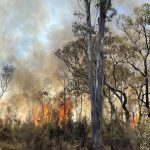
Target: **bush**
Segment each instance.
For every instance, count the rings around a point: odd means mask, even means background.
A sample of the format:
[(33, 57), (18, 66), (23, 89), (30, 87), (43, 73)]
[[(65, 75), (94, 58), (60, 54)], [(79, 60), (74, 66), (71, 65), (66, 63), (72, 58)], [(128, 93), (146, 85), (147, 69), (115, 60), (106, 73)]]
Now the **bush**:
[(86, 145), (88, 135), (89, 131), (89, 127), (86, 117), (84, 117), (83, 120), (80, 120), (74, 124), (74, 131), (75, 139), (79, 139), (80, 141), (80, 146), (83, 147)]
[(150, 146), (150, 119), (149, 118), (147, 119), (140, 124), (136, 131), (136, 132), (140, 146), (140, 150), (149, 150)]
[(104, 145), (108, 145), (110, 146), (112, 150), (138, 150), (138, 143), (136, 138), (134, 132), (130, 129), (121, 121), (117, 119), (116, 119), (109, 122), (106, 120), (103, 121), (103, 128), (102, 132), (104, 141)]

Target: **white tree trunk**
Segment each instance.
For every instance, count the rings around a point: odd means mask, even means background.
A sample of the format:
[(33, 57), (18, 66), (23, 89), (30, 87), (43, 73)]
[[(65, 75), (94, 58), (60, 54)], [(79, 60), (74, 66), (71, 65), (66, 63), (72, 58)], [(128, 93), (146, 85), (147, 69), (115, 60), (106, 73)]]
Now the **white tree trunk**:
[[(90, 1), (88, 0), (84, 0), (86, 15), (87, 32), (87, 46), (88, 62), (88, 84), (90, 93), (91, 101), (91, 116), (92, 128), (92, 132), (93, 142), (95, 138), (94, 138), (96, 130), (95, 132), (95, 129), (96, 118), (95, 111), (95, 105), (96, 107), (95, 98), (95, 88), (93, 74), (93, 59), (92, 44), (92, 39), (91, 24), (91, 18), (90, 5)], [(94, 141), (93, 143), (95, 143)]]
[(98, 22), (99, 27), (98, 40), (98, 46), (96, 54), (97, 59), (96, 68), (96, 80), (95, 97), (95, 103), (96, 101), (95, 110), (94, 108), (95, 112), (96, 122), (93, 124), (95, 124), (94, 128), (94, 132), (93, 149), (96, 150), (100, 150), (101, 148), (102, 143), (101, 142), (101, 133), (102, 123), (103, 105), (103, 92), (104, 78), (103, 61), (103, 55), (104, 41), (105, 23), (105, 14), (101, 8), (100, 10), (100, 14)]
[(91, 1), (89, 0), (84, 0), (85, 4), (86, 15), (87, 33), (87, 44), (88, 64), (88, 69), (89, 87), (91, 99), (91, 110), (92, 126), (93, 140), (92, 149), (95, 150), (101, 150), (101, 144), (102, 146), (101, 139), (101, 132), (102, 124), (103, 104), (103, 94), (104, 76), (103, 63), (103, 59), (104, 39), (105, 27), (106, 11), (106, 7), (109, 1), (103, 1), (103, 2), (99, 4), (99, 15), (98, 24), (99, 28), (98, 37), (98, 44), (96, 55), (97, 62), (96, 63), (96, 85), (94, 84), (93, 73), (93, 62), (92, 43), (92, 39), (91, 24), (91, 20), (90, 5)]

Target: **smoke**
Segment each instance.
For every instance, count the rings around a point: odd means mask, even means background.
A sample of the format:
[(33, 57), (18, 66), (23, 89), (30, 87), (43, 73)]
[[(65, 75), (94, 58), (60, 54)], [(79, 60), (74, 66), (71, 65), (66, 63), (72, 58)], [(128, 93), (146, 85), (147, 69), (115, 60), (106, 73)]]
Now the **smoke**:
[(37, 90), (35, 91), (42, 90), (44, 87), (51, 88), (47, 86), (54, 85), (57, 89), (59, 84), (58, 78), (59, 80), (59, 74), (58, 70), (60, 69), (61, 65), (59, 65), (53, 55), (47, 52), (41, 51), (33, 51), (35, 50), (31, 51), (28, 57), (23, 61), (17, 61), (16, 64), (17, 67), (14, 75), (13, 86), (18, 87), (19, 90), (23, 90), (21, 91), (27, 93), (32, 93), (33, 91), (31, 90)]
[(51, 0), (52, 1), (44, 0), (25, 0), (27, 1), (21, 0), (0, 0), (0, 23), (2, 27), (0, 30), (0, 50), (0, 65), (3, 66), (4, 64), (11, 63), (15, 65), (16, 69), (14, 76), (13, 82), (11, 85), (11, 89), (13, 88), (10, 93), (13, 93), (14, 91), (19, 92), (17, 90), (23, 91), (25, 93), (32, 93), (32, 90), (36, 90), (41, 89), (44, 84), (50, 84), (55, 86), (58, 85), (58, 73), (59, 67), (58, 62), (55, 57), (51, 52), (61, 47), (66, 42), (72, 39), (71, 25), (73, 13), (73, 9), (69, 0), (66, 0), (69, 2), (63, 2)]
[(112, 3), (113, 7), (117, 8), (115, 9), (120, 9), (118, 10), (122, 12), (119, 13), (123, 13), (127, 14), (132, 13), (133, 9), (138, 6), (142, 5), (143, 3), (147, 3), (150, 1), (148, 0), (131, 0), (133, 1), (127, 0), (112, 0)]
[[(29, 103), (36, 103), (38, 100), (36, 96), (38, 92), (44, 90), (48, 91), (51, 96), (53, 96), (58, 93), (62, 90), (62, 83), (59, 74), (64, 67), (62, 63), (54, 56), (53, 51), (61, 48), (64, 44), (73, 39), (71, 24), (74, 19), (73, 14), (75, 9), (80, 9), (78, 5), (76, 0), (64, 0), (66, 1), (55, 0), (0, 0), (0, 26), (1, 24), (0, 33), (0, 67), (6, 64), (13, 64), (16, 68), (13, 79), (10, 85), (7, 95), (3, 98), (5, 103), (12, 106), (17, 107), (18, 112), (24, 112), (28, 110)], [(113, 0), (113, 5), (118, 8), (132, 9), (133, 7), (137, 5), (137, 0), (130, 1), (128, 0), (121, 1), (119, 0)], [(4, 105), (0, 105), (1, 108)]]
[[(62, 47), (65, 42), (67, 42), (73, 38), (71, 29), (71, 25), (73, 18), (73, 9), (69, 0), (60, 2), (59, 0), (25, 0), (0, 0), (0, 22), (1, 26), (0, 31), (0, 65), (1, 67), (6, 64), (12, 64), (16, 67), (14, 77), (9, 87), (9, 91), (4, 95), (3, 100), (1, 100), (0, 108), (4, 115), (7, 111), (7, 107), (12, 107), (17, 110), (18, 116), (22, 116), (22, 112), (24, 113), (29, 111), (29, 105), (33, 103), (37, 103), (40, 101), (37, 98), (38, 91), (47, 91), (50, 96), (54, 96), (62, 90), (62, 82), (59, 76), (59, 72), (64, 68), (63, 64), (59, 62), (53, 52), (55, 50)], [(5, 107), (3, 107), (4, 105), (5, 102)]]

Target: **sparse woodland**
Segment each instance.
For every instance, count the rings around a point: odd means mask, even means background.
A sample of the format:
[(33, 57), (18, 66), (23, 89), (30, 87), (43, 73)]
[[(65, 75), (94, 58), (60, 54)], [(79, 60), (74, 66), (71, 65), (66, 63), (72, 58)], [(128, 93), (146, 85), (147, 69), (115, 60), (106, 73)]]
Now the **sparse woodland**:
[[(94, 0), (96, 1), (86, 0), (82, 1), (82, 9), (79, 0), (78, 5), (80, 9), (74, 13), (76, 20), (72, 24), (72, 31), (74, 36), (74, 40), (68, 42), (61, 48), (55, 51), (55, 55), (60, 62), (65, 66), (59, 73), (62, 83), (62, 91), (55, 97), (51, 97), (48, 91), (37, 91), (36, 98), (38, 101), (38, 110), (34, 109), (29, 113), (24, 122), (17, 118), (16, 112), (11, 107), (7, 107), (6, 118), (0, 118), (0, 150), (149, 150), (150, 148), (150, 4), (146, 3), (140, 6), (134, 8), (132, 16), (124, 15), (117, 15), (117, 11), (113, 7), (110, 0)], [(6, 92), (17, 68), (11, 66), (7, 66), (2, 69), (0, 80), (0, 90), (1, 88), (0, 98)], [(117, 27), (116, 32), (112, 31), (109, 24), (116, 21)], [(91, 9), (97, 10), (97, 15), (94, 19)]]

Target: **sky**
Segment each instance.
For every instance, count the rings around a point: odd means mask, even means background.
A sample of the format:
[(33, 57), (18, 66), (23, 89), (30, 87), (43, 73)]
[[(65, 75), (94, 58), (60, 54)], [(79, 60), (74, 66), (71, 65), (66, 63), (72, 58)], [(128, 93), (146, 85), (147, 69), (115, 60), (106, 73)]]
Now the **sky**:
[[(72, 39), (71, 26), (72, 22), (74, 19), (73, 12), (74, 14), (75, 9), (79, 9), (78, 5), (76, 0), (62, 0), (64, 1), (56, 0), (0, 0), (0, 26), (1, 24), (0, 33), (0, 64), (1, 66), (7, 63), (13, 63), (17, 59), (23, 59), (27, 57), (33, 50), (38, 52), (37, 44), (41, 49), (45, 50), (50, 51), (57, 49), (64, 43), (71, 39)], [(112, 0), (113, 5), (117, 10), (119, 14), (130, 14), (135, 6), (139, 5), (145, 2), (148, 2), (148, 0)]]
[(60, 1), (56, 0), (0, 0), (0, 23), (1, 27), (0, 32), (0, 57), (1, 63), (4, 61), (14, 61), (13, 59), (20, 57), (26, 57), (26, 56), (34, 47), (37, 44), (43, 47), (43, 49), (53, 49), (55, 44), (54, 45), (55, 40), (53, 37), (54, 34), (56, 38), (60, 38), (54, 33), (58, 31), (56, 30), (63, 31), (66, 26), (71, 26), (72, 15), (73, 9), (66, 1), (60, 3)]

